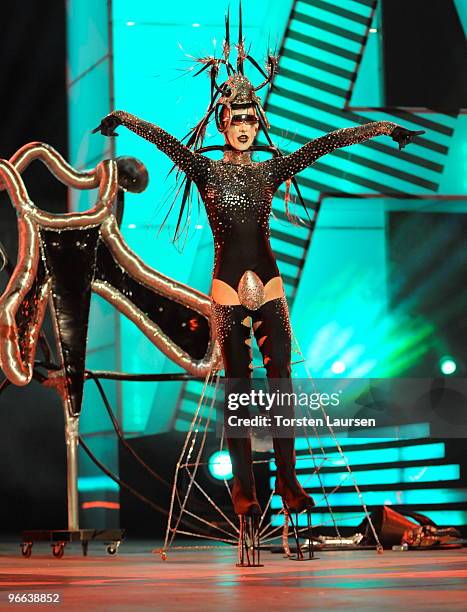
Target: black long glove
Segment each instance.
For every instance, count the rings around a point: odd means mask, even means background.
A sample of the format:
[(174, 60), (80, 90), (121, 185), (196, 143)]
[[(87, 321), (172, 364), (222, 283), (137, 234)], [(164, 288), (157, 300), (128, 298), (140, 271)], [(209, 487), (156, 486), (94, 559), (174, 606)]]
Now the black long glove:
[(397, 126), (391, 134), (391, 138), (399, 144), (399, 150), (402, 150), (407, 144), (411, 143), (413, 138), (426, 132), (422, 130), (418, 131), (409, 130), (403, 127)]
[(112, 114), (109, 114), (101, 120), (100, 125), (95, 128), (92, 132), (93, 134), (99, 132), (103, 135), (108, 137), (115, 136), (119, 136), (114, 130), (122, 123), (120, 119)]

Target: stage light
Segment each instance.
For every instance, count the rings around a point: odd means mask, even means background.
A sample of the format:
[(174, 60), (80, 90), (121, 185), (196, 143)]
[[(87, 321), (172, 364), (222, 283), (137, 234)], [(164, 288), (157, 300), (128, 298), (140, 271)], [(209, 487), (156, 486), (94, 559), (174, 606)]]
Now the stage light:
[(333, 363), (331, 367), (332, 372), (336, 374), (341, 374), (346, 370), (346, 366), (344, 362), (338, 360)]
[(232, 467), (229, 453), (226, 451), (218, 451), (213, 453), (209, 459), (208, 463), (209, 471), (212, 477), (219, 480), (230, 480), (233, 476), (232, 471)]
[(453, 358), (449, 356), (445, 356), (440, 359), (439, 365), (441, 372), (445, 375), (449, 375), (453, 374), (456, 370), (457, 369), (457, 365)]

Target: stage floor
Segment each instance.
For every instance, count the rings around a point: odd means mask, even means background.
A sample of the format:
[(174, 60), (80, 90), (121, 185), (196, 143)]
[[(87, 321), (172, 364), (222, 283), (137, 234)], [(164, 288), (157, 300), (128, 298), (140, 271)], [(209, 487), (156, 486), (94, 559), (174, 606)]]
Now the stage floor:
[(387, 551), (381, 556), (372, 551), (319, 552), (319, 560), (296, 562), (285, 559), (279, 554), (263, 553), (264, 568), (235, 568), (236, 557), (233, 549), (170, 551), (166, 561), (162, 561), (159, 555), (150, 553), (155, 543), (124, 541), (117, 556), (106, 556), (103, 546), (91, 545), (88, 557), (81, 557), (79, 545), (68, 546), (62, 559), (53, 558), (47, 545), (35, 544), (31, 558), (21, 558), (18, 544), (0, 544), (0, 610), (12, 609), (16, 606), (8, 603), (8, 593), (57, 592), (62, 596), (61, 609), (105, 610), (120, 611), (149, 610), (255, 611), (352, 610), (466, 610), (467, 549), (430, 552), (401, 552)]

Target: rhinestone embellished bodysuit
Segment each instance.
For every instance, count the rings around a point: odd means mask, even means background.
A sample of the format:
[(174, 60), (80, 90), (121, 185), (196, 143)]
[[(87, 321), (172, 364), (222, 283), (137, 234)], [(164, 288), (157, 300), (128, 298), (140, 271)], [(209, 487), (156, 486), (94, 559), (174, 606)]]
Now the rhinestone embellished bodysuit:
[(222, 280), (237, 291), (240, 280), (246, 271), (253, 271), (264, 285), (271, 279), (280, 275), (270, 244), (269, 220), (273, 195), (282, 183), (310, 165), (320, 157), (338, 148), (361, 142), (376, 136), (391, 133), (397, 124), (385, 121), (374, 122), (352, 128), (343, 128), (311, 141), (290, 155), (274, 158), (264, 162), (239, 164), (213, 160), (193, 152), (163, 129), (123, 111), (114, 111), (113, 115), (119, 119), (123, 125), (153, 143), (171, 159), (197, 186), (206, 209), (214, 239), (215, 255), (213, 278)]

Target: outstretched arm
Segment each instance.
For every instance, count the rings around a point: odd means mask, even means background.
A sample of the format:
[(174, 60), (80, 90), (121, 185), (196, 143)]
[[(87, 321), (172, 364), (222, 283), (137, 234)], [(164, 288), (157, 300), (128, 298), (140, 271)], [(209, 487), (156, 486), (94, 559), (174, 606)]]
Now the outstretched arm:
[(413, 136), (425, 133), (421, 131), (415, 131), (407, 130), (396, 124), (388, 121), (378, 121), (369, 123), (356, 127), (339, 129), (309, 142), (292, 154), (270, 160), (273, 165), (273, 169), (275, 181), (279, 184), (293, 176), (313, 163), (320, 157), (339, 148), (359, 143), (380, 135), (390, 135), (392, 139), (399, 143), (400, 150), (408, 144)]
[(209, 159), (192, 151), (173, 136), (158, 126), (149, 122), (143, 120), (129, 113), (119, 110), (115, 110), (104, 118), (101, 123), (93, 132), (99, 131), (106, 136), (114, 136), (119, 135), (114, 131), (120, 124), (147, 140), (153, 143), (163, 152), (191, 179), (196, 183), (203, 182), (206, 177), (209, 164)]

